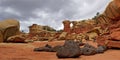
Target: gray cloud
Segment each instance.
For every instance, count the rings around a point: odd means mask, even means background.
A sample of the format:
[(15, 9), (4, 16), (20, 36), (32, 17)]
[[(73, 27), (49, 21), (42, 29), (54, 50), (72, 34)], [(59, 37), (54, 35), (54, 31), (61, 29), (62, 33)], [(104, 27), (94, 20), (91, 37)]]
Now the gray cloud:
[(21, 26), (21, 30), (25, 30), (28, 31), (28, 26), (34, 23), (36, 23), (42, 25), (48, 25), (53, 27), (57, 29), (61, 29), (63, 27), (62, 25), (62, 21), (66, 19), (74, 20), (78, 20), (92, 18), (96, 13), (97, 12), (102, 12), (106, 9), (105, 8), (110, 1), (111, 0), (0, 0), (0, 20), (8, 18), (14, 18), (20, 20)]

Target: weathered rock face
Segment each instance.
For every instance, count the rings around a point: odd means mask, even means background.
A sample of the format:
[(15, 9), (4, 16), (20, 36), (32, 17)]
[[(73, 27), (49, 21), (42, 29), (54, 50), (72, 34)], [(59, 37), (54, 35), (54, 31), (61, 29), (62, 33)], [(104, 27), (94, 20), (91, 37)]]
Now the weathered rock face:
[(56, 54), (58, 58), (72, 58), (79, 57), (81, 54), (80, 47), (72, 40), (68, 40), (64, 42), (66, 43), (58, 50)]
[(0, 38), (0, 42), (6, 42), (7, 38), (11, 36), (19, 34), (21, 32), (19, 30), (20, 26), (18, 21), (13, 19), (8, 19), (6, 20), (0, 21), (0, 34), (1, 34)]
[(114, 23), (118, 20), (120, 20), (120, 10), (119, 12), (120, 8), (120, 3), (119, 5), (120, 1), (119, 0), (115, 0), (111, 2), (110, 2), (103, 14), (99, 15), (97, 18), (97, 22), (100, 24), (107, 24)]
[(114, 5), (115, 3), (117, 7), (120, 8), (120, 3), (119, 5), (120, 1), (120, 0), (114, 0)]
[(39, 33), (43, 30), (42, 26), (35, 24), (31, 25), (33, 26), (29, 26), (29, 34), (35, 34)]
[(107, 7), (104, 13), (102, 14), (105, 16), (113, 20), (117, 20), (117, 16), (118, 18), (120, 15), (118, 7), (116, 5), (116, 3), (115, 5), (112, 1)]
[(115, 47), (120, 48), (120, 36), (119, 38), (120, 30), (120, 26), (119, 28), (120, 24), (120, 3), (119, 5), (120, 1), (120, 0), (115, 0), (111, 2), (110, 2), (103, 14), (101, 14), (101, 15), (97, 17), (97, 21), (100, 23), (98, 23), (100, 27), (101, 26), (103, 29), (104, 31), (107, 27), (108, 28), (107, 31), (107, 35), (106, 33), (102, 33), (104, 34), (100, 36), (99, 35), (97, 39), (98, 45), (106, 45), (108, 47)]
[(113, 35), (114, 37), (114, 39), (112, 38), (111, 37), (108, 33), (107, 35), (98, 36), (97, 39), (98, 46), (99, 45), (106, 46), (110, 48), (112, 47), (119, 48), (120, 48), (120, 41), (119, 40), (115, 40), (116, 38), (117, 37)]
[(115, 31), (117, 32), (113, 32), (111, 35), (110, 33), (111, 39), (115, 40), (119, 40), (120, 42), (120, 31)]
[(102, 45), (102, 46), (107, 44), (108, 42), (107, 43), (108, 37), (106, 36), (98, 36), (96, 40), (97, 40), (98, 45)]

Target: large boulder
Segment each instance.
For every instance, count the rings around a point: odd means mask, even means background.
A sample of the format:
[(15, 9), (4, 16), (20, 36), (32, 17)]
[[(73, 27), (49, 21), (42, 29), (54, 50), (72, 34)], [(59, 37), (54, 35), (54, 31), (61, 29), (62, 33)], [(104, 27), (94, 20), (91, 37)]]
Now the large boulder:
[(62, 46), (58, 45), (56, 47), (55, 45), (52, 49), (53, 52), (57, 52)]
[[(120, 8), (120, 4), (118, 4), (119, 2), (117, 0), (115, 1), (110, 2), (103, 14), (103, 15), (108, 17), (109, 18), (113, 20), (118, 20), (120, 16), (120, 11), (119, 13)], [(116, 1), (117, 1), (117, 2), (116, 3)]]
[(14, 19), (6, 19), (8, 20), (4, 20), (0, 21), (0, 42), (6, 42), (6, 41), (8, 37), (16, 35), (20, 33), (19, 27), (20, 29), (19, 21), (18, 21)]
[(72, 40), (66, 40), (64, 45), (58, 50), (56, 54), (58, 58), (72, 58), (79, 57), (81, 54), (80, 47)]
[(114, 0), (114, 2), (119, 9), (120, 7), (120, 0)]

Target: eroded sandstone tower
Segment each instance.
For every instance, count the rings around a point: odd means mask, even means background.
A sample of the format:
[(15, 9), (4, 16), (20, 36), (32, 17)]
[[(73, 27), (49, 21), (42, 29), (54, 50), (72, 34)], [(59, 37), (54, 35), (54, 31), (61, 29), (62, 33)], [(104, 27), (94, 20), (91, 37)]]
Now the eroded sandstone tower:
[(66, 21), (63, 21), (64, 28), (64, 32), (66, 32), (70, 33), (71, 32), (71, 28), (70, 26), (71, 22), (68, 20), (64, 20)]

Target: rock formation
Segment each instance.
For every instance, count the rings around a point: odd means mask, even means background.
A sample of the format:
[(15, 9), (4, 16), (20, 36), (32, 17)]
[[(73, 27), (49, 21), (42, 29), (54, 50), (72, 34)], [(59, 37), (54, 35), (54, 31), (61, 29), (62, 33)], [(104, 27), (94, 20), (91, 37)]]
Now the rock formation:
[(31, 25), (33, 26), (29, 26), (29, 34), (35, 34), (39, 33), (43, 30), (42, 26), (35, 24)]
[[(93, 20), (89, 20), (77, 21), (73, 21), (65, 20), (64, 22), (63, 20), (64, 30), (62, 31), (69, 33), (74, 33), (79, 34), (80, 33), (84, 33), (88, 31), (92, 28), (93, 28), (94, 25), (94, 21)], [(74, 26), (69, 26), (72, 24)]]
[(70, 26), (71, 22), (69, 20), (65, 20), (64, 22), (63, 20), (64, 30), (63, 28), (64, 32), (70, 33), (71, 31), (71, 27)]
[(0, 21), (0, 42), (6, 42), (6, 41), (8, 37), (16, 35), (20, 33), (20, 29), (19, 31), (20, 26), (18, 21), (13, 19), (8, 19), (6, 20)]
[[(63, 22), (64, 26), (64, 30), (62, 31), (69, 33), (71, 33), (66, 36), (71, 37), (66, 39), (71, 39), (73, 40), (77, 38), (72, 39), (71, 36), (73, 37), (75, 36), (72, 36), (72, 33), (79, 34), (86, 34), (89, 38), (89, 40), (97, 40), (99, 46), (100, 45), (105, 45), (113, 47), (120, 47), (120, 37), (117, 35), (120, 35), (120, 26), (119, 28), (120, 24), (120, 3), (119, 5), (120, 1), (120, 0), (114, 0), (110, 2), (106, 8), (106, 10), (101, 14), (96, 16), (94, 20), (85, 21), (87, 20), (79, 21), (68, 21), (68, 20)], [(93, 28), (98, 28), (96, 27), (100, 27), (100, 29), (95, 29)], [(70, 25), (72, 24), (73, 26), (71, 27)], [(81, 39), (80, 37), (79, 39)]]
[(107, 32), (104, 32), (100, 37), (99, 35), (97, 39), (98, 45), (105, 45), (109, 47), (115, 47), (120, 48), (120, 40), (119, 42), (120, 39), (118, 35), (120, 34), (119, 31), (120, 33), (120, 26), (119, 28), (120, 24), (119, 21), (120, 23), (120, 3), (119, 5), (120, 1), (120, 0), (115, 0), (111, 2), (107, 7), (103, 14), (102, 14), (95, 19), (98, 21), (98, 25), (101, 26), (105, 31), (106, 27), (107, 29), (108, 27)]
[(44, 26), (36, 24), (31, 25), (33, 26), (29, 26), (29, 33), (28, 37), (26, 41), (31, 41), (29, 40), (34, 41), (46, 41), (44, 40), (51, 41), (53, 40), (57, 37), (54, 37), (56, 32), (56, 30), (48, 26)]

